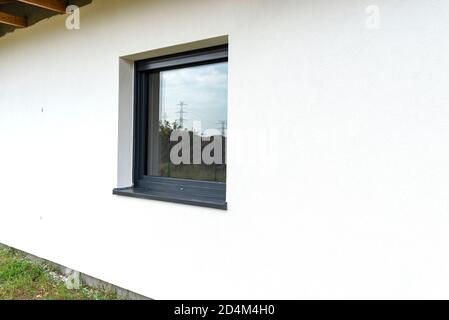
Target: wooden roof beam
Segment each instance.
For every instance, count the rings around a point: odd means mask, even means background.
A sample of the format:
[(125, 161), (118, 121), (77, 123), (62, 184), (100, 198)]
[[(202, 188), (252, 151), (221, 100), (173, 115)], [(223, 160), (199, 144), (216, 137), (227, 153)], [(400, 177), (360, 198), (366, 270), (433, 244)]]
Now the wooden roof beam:
[(0, 12), (0, 24), (3, 24), (13, 26), (19, 28), (25, 28), (27, 27), (27, 23), (26, 18), (16, 16), (12, 15), (2, 12)]
[(49, 10), (60, 13), (66, 13), (66, 2), (62, 0), (16, 0), (19, 2), (33, 6)]

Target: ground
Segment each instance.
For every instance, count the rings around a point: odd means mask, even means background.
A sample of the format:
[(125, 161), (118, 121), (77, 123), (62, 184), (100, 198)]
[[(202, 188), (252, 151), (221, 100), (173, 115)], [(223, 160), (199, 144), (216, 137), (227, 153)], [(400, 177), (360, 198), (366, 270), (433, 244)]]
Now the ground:
[(67, 289), (65, 284), (57, 274), (46, 266), (29, 261), (20, 254), (12, 250), (0, 249), (0, 300), (117, 300), (116, 296), (100, 290), (82, 287), (78, 290), (71, 290)]

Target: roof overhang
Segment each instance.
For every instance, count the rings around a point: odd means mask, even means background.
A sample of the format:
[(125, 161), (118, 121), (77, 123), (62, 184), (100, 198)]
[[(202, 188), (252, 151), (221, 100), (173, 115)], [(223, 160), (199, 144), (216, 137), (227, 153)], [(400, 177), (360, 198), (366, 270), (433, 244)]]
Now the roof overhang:
[(55, 15), (66, 13), (66, 7), (70, 5), (75, 5), (81, 7), (92, 2), (92, 0), (72, 0), (68, 1), (62, 0), (0, 0), (0, 37), (19, 28), (20, 29), (28, 27), (44, 19), (50, 18)]

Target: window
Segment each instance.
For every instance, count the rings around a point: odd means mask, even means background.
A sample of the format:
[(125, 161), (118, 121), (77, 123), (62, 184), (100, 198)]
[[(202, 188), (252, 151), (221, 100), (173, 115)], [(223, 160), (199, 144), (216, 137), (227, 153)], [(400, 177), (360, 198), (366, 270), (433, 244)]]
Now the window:
[(116, 194), (226, 209), (226, 168), (228, 72), (228, 46), (222, 46), (213, 48), (136, 62), (135, 68), (136, 78), (134, 124), (134, 147), (133, 188), (114, 190)]

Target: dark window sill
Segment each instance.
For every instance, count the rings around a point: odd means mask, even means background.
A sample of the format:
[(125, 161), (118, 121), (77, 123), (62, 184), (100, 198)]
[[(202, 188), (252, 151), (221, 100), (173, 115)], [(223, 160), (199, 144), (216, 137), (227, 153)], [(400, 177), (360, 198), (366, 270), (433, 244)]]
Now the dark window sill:
[(193, 198), (190, 196), (184, 196), (180, 194), (166, 193), (168, 192), (151, 191), (146, 189), (130, 187), (131, 188), (126, 188), (114, 189), (113, 192), (114, 195), (131, 197), (136, 198), (169, 202), (183, 204), (205, 207), (223, 210), (227, 210), (227, 203), (221, 199), (217, 199), (200, 197)]

